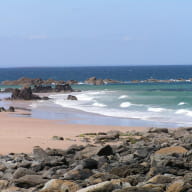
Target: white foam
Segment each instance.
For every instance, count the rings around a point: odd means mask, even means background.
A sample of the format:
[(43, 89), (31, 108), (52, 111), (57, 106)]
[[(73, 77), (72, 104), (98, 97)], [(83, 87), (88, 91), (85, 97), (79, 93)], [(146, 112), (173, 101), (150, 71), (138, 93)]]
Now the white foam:
[(174, 113), (179, 114), (183, 114), (191, 117), (192, 115), (192, 111), (185, 109), (180, 109), (178, 110)]
[(184, 102), (181, 102), (177, 104), (180, 105), (178, 106), (188, 104)]
[(129, 96), (127, 95), (122, 95), (118, 97), (118, 99), (122, 99), (129, 98)]
[(29, 105), (31, 108), (37, 108), (38, 106), (38, 104), (37, 103), (33, 103)]
[(120, 104), (121, 109), (122, 108), (126, 108), (131, 106), (132, 104), (129, 102), (124, 102)]
[(166, 110), (163, 108), (159, 108), (149, 107), (147, 110), (151, 112), (161, 112)]
[(96, 102), (92, 104), (93, 106), (100, 107), (106, 107), (106, 105), (101, 103)]

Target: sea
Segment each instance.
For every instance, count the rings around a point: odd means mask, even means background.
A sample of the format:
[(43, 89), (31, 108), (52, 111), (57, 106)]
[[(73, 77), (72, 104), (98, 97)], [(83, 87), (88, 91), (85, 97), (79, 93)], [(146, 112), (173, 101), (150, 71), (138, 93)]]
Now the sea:
[[(192, 126), (192, 81), (178, 82), (171, 82), (167, 83), (159, 82), (146, 82), (132, 83), (131, 80), (136, 80), (157, 79), (161, 80), (178, 79), (182, 78), (187, 80), (192, 78), (192, 65), (161, 65), (157, 66), (117, 66), (95, 67), (55, 67), (21, 68), (0, 68), (0, 81), (9, 80), (14, 80), (23, 77), (63, 80), (79, 80), (79, 85), (72, 85), (73, 88), (82, 92), (73, 92), (72, 94), (78, 97), (78, 101), (70, 101), (66, 99), (68, 94), (60, 93), (56, 94), (52, 94), (48, 97), (52, 98), (47, 101), (42, 101), (32, 102), (30, 106), (31, 112), (30, 117), (37, 118), (63, 120), (64, 123), (105, 125), (124, 126), (137, 126), (160, 127), (176, 128), (177, 127), (187, 127)], [(123, 83), (115, 84), (108, 84), (97, 86), (84, 84), (84, 80), (93, 76), (104, 79), (108, 78), (121, 81)], [(0, 98), (4, 98), (10, 95), (8, 93), (1, 93)], [(4, 101), (0, 101), (0, 105), (5, 105)], [(7, 88), (1, 85), (0, 88)]]

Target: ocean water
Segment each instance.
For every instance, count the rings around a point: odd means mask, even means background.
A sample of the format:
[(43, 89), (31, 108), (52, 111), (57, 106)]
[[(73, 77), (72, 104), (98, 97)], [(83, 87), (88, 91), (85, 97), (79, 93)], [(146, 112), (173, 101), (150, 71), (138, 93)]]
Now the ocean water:
[(125, 81), (125, 83), (119, 84), (97, 86), (87, 85), (85, 84), (73, 85), (73, 88), (82, 90), (82, 92), (77, 92), (72, 94), (77, 96), (78, 101), (69, 101), (66, 99), (68, 94), (57, 94), (50, 95), (51, 99), (50, 101), (44, 101), (36, 102), (31, 105), (32, 112), (32, 116), (35, 117), (41, 116), (42, 118), (63, 119), (71, 119), (71, 122), (76, 123), (97, 124), (122, 125), (141, 125), (165, 127), (165, 126), (169, 127), (192, 126), (192, 83), (190, 82), (153, 83), (130, 83), (131, 80), (143, 80), (151, 78), (158, 79), (176, 79), (181, 78), (188, 79), (192, 77), (192, 66), (136, 66), (134, 67), (94, 67), (72, 68), (38, 68), (0, 69), (0, 75), (1, 81), (8, 79), (10, 80), (17, 79), (24, 76), (29, 77), (36, 78), (40, 77), (44, 79), (52, 78), (60, 80), (65, 80), (74, 79), (82, 82), (87, 78), (93, 76), (100, 78), (108, 78)]

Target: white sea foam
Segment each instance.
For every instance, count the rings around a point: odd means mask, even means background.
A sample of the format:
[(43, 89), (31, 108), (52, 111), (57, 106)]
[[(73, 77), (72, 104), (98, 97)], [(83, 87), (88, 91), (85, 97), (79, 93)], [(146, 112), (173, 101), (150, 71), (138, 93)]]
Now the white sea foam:
[(31, 108), (37, 108), (38, 106), (38, 104), (37, 103), (33, 103), (29, 105)]
[(92, 104), (93, 106), (98, 107), (106, 107), (106, 105), (101, 103), (96, 102)]
[(163, 108), (159, 108), (149, 107), (147, 110), (151, 112), (162, 112), (166, 110)]
[(177, 104), (180, 105), (178, 106), (188, 104), (184, 102), (181, 102)]
[(122, 95), (118, 97), (118, 99), (122, 99), (129, 98), (129, 96), (127, 95)]
[(180, 109), (178, 110), (174, 113), (179, 114), (183, 114), (191, 117), (192, 115), (192, 111), (185, 109)]
[(122, 108), (126, 108), (131, 106), (132, 104), (129, 102), (124, 102), (120, 104), (121, 109)]

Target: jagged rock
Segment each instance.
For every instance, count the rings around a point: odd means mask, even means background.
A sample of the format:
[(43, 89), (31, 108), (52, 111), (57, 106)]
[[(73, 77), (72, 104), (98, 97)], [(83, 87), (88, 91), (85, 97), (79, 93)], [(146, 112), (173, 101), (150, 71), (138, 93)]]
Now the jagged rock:
[(22, 89), (21, 90), (19, 89), (14, 89), (12, 93), (11, 99), (14, 100), (40, 100), (41, 98), (39, 96), (32, 94), (32, 91), (30, 87)]
[(113, 150), (110, 145), (107, 145), (103, 147), (91, 146), (89, 146), (84, 149), (76, 154), (75, 159), (80, 159), (89, 158), (95, 155), (102, 156), (108, 156), (113, 154)]
[(49, 156), (48, 155), (41, 147), (37, 146), (36, 145), (33, 149), (33, 155), (35, 159), (41, 161), (45, 161), (49, 160)]
[(49, 181), (44, 185), (43, 189), (40, 190), (40, 192), (77, 192), (75, 191), (79, 190), (79, 186), (75, 183), (71, 181), (65, 180), (53, 179)]
[(92, 77), (88, 78), (85, 82), (85, 83), (95, 85), (96, 83), (96, 77)]

